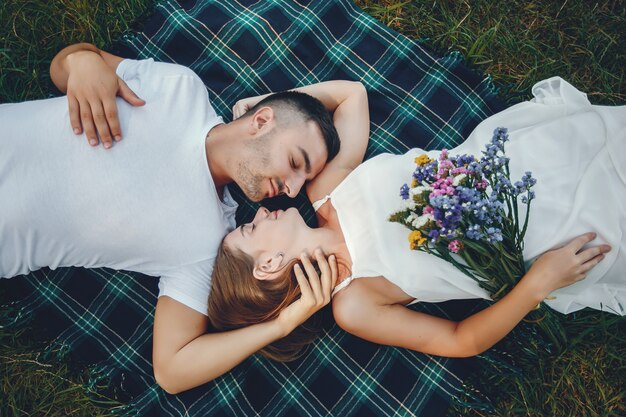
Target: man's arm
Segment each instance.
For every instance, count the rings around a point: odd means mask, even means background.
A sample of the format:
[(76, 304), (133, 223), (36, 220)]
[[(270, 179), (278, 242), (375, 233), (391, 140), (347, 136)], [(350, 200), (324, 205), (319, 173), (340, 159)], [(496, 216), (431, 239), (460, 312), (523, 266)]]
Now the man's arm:
[(117, 66), (124, 58), (107, 53), (88, 43), (81, 43), (66, 47), (57, 54), (51, 63), (50, 74), (52, 81), (59, 90), (67, 94), (71, 126), (76, 134), (83, 133), (83, 128), (90, 144), (95, 147), (98, 143), (98, 134), (105, 148), (111, 148), (113, 138), (117, 141), (121, 140), (122, 134), (119, 123), (115, 98), (118, 95), (131, 104), (137, 106), (145, 104), (115, 73)]
[(335, 258), (331, 255), (327, 262), (320, 251), (315, 253), (322, 275), (320, 279), (306, 255), (301, 258), (308, 280), (299, 266), (294, 269), (302, 294), (301, 298), (282, 311), (278, 318), (271, 321), (231, 331), (219, 333), (206, 333), (208, 321), (207, 317), (175, 300), (166, 296), (159, 297), (155, 313), (153, 348), (153, 363), (155, 378), (160, 386), (169, 393), (174, 394), (193, 388), (222, 375), (265, 346), (289, 333), (330, 301), (330, 295), (335, 284), (337, 276), (337, 268)]

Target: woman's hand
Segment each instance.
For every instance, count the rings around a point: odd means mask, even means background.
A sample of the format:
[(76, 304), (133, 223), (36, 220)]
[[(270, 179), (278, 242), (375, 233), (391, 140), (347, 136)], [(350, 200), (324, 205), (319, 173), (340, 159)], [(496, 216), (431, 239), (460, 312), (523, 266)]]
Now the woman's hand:
[(589, 271), (604, 259), (604, 254), (610, 251), (611, 247), (605, 244), (588, 248), (583, 250), (583, 246), (592, 241), (596, 238), (596, 233), (586, 233), (575, 238), (569, 243), (561, 248), (548, 251), (539, 257), (534, 263), (526, 275), (529, 279), (533, 280), (542, 299), (546, 298), (554, 290), (571, 285), (584, 279)]
[(270, 94), (265, 94), (267, 95), (256, 96), (242, 99), (236, 102), (232, 109), (233, 113), (233, 121), (239, 118), (263, 99)]
[(98, 146), (98, 135), (105, 148), (111, 148), (113, 140), (117, 141), (121, 140), (122, 134), (120, 127), (117, 109), (116, 99), (118, 95), (129, 103), (135, 106), (140, 106), (146, 103), (138, 97), (103, 59), (99, 54), (92, 51), (78, 51), (66, 56), (66, 64), (68, 68), (67, 93), (71, 126), (76, 134), (82, 133), (83, 129), (89, 142), (92, 146)]
[(331, 294), (336, 284), (337, 278), (337, 263), (334, 255), (328, 256), (328, 261), (320, 249), (316, 249), (315, 255), (321, 274), (321, 278), (319, 277), (307, 255), (304, 252), (301, 257), (302, 264), (306, 272), (306, 277), (299, 264), (294, 265), (294, 271), (301, 290), (301, 297), (283, 310), (279, 315), (277, 319), (281, 327), (285, 331), (285, 335), (289, 333), (298, 326), (303, 323), (316, 312), (329, 303), (331, 298)]

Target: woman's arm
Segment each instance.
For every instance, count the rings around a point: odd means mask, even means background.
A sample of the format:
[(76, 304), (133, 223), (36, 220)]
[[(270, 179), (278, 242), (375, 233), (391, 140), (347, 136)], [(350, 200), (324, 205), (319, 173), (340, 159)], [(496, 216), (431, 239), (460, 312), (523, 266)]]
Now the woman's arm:
[(315, 254), (321, 273), (320, 278), (307, 256), (300, 258), (306, 272), (306, 277), (298, 265), (294, 269), (301, 291), (301, 297), (281, 312), (277, 319), (231, 331), (219, 333), (206, 333), (208, 320), (205, 316), (175, 300), (165, 296), (159, 298), (155, 312), (153, 350), (153, 365), (156, 382), (167, 392), (173, 394), (193, 388), (222, 375), (265, 346), (286, 335), (309, 318), (313, 314), (328, 303), (337, 278), (337, 265), (333, 255), (327, 261), (319, 250)]
[(347, 93), (344, 100), (338, 105), (333, 114), (333, 121), (341, 143), (340, 151), (333, 160), (326, 164), (323, 170), (311, 181), (306, 186), (307, 195), (310, 201), (316, 201), (326, 196), (355, 168), (362, 162), (369, 138), (369, 112), (367, 92), (361, 83), (353, 83)]
[[(376, 284), (365, 283), (354, 288), (355, 292), (344, 302), (337, 296), (333, 303), (333, 311), (338, 324), (347, 331), (372, 342), (403, 347), (430, 354), (451, 357), (464, 357), (476, 355), (488, 349), (510, 332), (535, 306), (556, 289), (570, 285), (584, 278), (589, 271), (602, 260), (610, 247), (603, 245), (581, 250), (584, 245), (595, 238), (595, 234), (585, 234), (577, 238), (562, 248), (547, 252), (538, 259), (528, 272), (508, 294), (496, 303), (458, 323), (411, 310), (401, 305), (395, 304), (386, 305), (376, 302)], [(360, 280), (356, 280), (351, 285), (357, 284)]]
[[(337, 80), (318, 83), (293, 89), (302, 92), (309, 94), (322, 102), (328, 111), (333, 112), (333, 121), (341, 142), (340, 151), (311, 182), (307, 183), (307, 194), (312, 201), (322, 198), (334, 188), (348, 173), (362, 162), (366, 149), (369, 137), (369, 113), (367, 93), (364, 86), (359, 82)], [(248, 98), (238, 101), (233, 108), (233, 115), (234, 119), (242, 116), (245, 112), (270, 94)]]
[(115, 98), (119, 96), (134, 106), (140, 106), (145, 104), (115, 73), (117, 66), (124, 58), (107, 53), (88, 43), (82, 43), (69, 46), (60, 51), (51, 62), (50, 75), (53, 82), (60, 91), (67, 94), (71, 126), (76, 134), (80, 134), (84, 130), (89, 143), (93, 146), (98, 145), (98, 134), (105, 148), (110, 148), (113, 138), (117, 141), (121, 140), (122, 134), (119, 123)]

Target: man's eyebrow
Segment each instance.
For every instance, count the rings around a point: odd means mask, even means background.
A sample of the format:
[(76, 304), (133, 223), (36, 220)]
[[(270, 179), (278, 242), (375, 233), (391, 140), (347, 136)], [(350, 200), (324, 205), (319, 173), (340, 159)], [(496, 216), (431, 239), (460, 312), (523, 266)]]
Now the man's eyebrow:
[(298, 148), (301, 152), (304, 159), (305, 165), (305, 172), (308, 174), (312, 173), (311, 172), (311, 168), (310, 159), (307, 152), (301, 147), (298, 147)]

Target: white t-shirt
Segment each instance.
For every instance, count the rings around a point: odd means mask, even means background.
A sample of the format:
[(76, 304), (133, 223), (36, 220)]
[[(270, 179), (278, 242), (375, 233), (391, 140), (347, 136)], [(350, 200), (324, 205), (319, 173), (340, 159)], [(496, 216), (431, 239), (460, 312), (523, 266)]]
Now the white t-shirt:
[(103, 267), (140, 272), (160, 277), (159, 296), (166, 295), (206, 315), (211, 273), (217, 249), (224, 235), (234, 228), (236, 205), (226, 189), (220, 202), (206, 159), (205, 138), (209, 130), (222, 121), (209, 103), (206, 87), (194, 72), (182, 66), (148, 61), (123, 60), (116, 72), (147, 103), (142, 107), (133, 107), (118, 98), (119, 117), (124, 138), (111, 149), (89, 146), (84, 135), (76, 137), (70, 127), (66, 97), (20, 103), (0, 105), (0, 277), (11, 277), (46, 267), (54, 268), (68, 266)]

